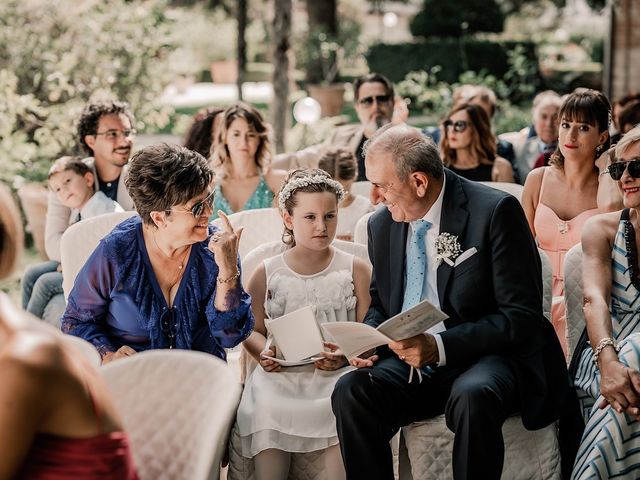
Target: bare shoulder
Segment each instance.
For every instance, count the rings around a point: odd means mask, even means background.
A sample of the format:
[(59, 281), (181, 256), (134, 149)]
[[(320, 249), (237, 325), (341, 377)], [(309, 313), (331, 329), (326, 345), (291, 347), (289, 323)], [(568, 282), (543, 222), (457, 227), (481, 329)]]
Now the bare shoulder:
[(286, 178), (288, 174), (286, 170), (280, 169), (272, 169), (267, 172), (264, 177), (267, 184), (271, 190), (275, 193), (278, 191)]
[(588, 219), (585, 223), (582, 230), (581, 240), (584, 249), (591, 246), (606, 241), (608, 245), (612, 245), (619, 225), (621, 213), (620, 211), (615, 211), (596, 215)]
[(354, 275), (358, 275), (369, 276), (371, 275), (371, 268), (370, 264), (358, 256), (354, 256), (353, 267), (354, 271)]
[(501, 168), (506, 169), (512, 170), (512, 167), (510, 162), (506, 159), (500, 156), (496, 156), (494, 162), (495, 164)]

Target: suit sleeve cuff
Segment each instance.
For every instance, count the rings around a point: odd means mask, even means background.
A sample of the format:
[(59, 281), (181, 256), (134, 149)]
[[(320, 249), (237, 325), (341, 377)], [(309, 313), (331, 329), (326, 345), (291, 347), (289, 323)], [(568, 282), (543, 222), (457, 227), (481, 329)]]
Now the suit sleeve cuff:
[(442, 367), (446, 365), (446, 354), (441, 336), (440, 334), (432, 334), (435, 339), (438, 351), (439, 356), (439, 360), (437, 364), (438, 367)]

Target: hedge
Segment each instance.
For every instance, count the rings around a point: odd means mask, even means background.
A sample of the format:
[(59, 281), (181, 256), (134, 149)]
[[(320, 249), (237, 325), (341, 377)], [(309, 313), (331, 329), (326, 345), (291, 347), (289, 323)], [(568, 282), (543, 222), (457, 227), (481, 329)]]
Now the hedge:
[(365, 55), (370, 71), (380, 73), (388, 77), (392, 82), (397, 82), (403, 79), (409, 72), (419, 70), (427, 70), (436, 65), (440, 65), (442, 69), (438, 75), (438, 79), (450, 83), (456, 82), (460, 74), (469, 70), (478, 71), (483, 70), (500, 78), (508, 71), (507, 51), (518, 45), (522, 45), (526, 56), (537, 64), (537, 57), (534, 42), (515, 42), (511, 41), (499, 42), (471, 39), (434, 38), (423, 42), (392, 44), (374, 44)]

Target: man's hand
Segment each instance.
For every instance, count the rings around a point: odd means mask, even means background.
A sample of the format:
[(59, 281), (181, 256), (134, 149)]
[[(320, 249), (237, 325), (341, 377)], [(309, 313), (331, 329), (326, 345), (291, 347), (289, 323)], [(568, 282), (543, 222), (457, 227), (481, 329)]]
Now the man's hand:
[(432, 335), (427, 333), (422, 333), (411, 338), (389, 344), (389, 348), (396, 353), (401, 360), (416, 368), (421, 368), (428, 364), (433, 364), (439, 362), (439, 355), (436, 341)]
[(640, 373), (632, 369), (627, 367), (618, 361), (607, 362), (602, 364), (601, 375), (601, 393), (604, 398), (599, 404), (599, 408), (604, 408), (609, 404), (619, 413), (625, 412), (639, 420), (640, 418)]
[(112, 361), (122, 358), (130, 356), (136, 354), (136, 351), (132, 348), (126, 345), (121, 346), (116, 352), (108, 352), (103, 355), (102, 360), (102, 365), (108, 364)]

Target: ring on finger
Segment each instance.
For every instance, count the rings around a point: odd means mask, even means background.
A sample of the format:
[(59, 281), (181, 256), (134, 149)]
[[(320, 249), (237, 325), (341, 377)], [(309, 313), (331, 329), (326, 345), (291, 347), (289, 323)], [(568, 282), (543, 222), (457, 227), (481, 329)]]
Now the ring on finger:
[(402, 361), (405, 361), (406, 360), (406, 356), (402, 355), (399, 357)]

